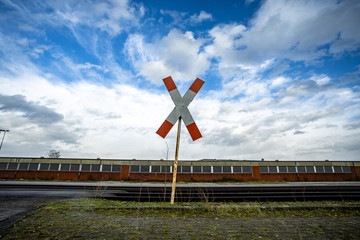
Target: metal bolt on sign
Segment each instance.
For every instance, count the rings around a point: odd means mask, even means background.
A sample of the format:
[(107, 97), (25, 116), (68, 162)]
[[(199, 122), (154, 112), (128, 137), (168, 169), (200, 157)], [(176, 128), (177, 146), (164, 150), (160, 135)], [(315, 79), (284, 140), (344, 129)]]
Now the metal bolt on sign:
[(188, 106), (192, 101), (205, 82), (197, 77), (186, 93), (182, 97), (171, 76), (168, 77), (163, 79), (163, 81), (175, 105), (174, 109), (172, 111), (157, 131), (156, 133), (162, 137), (165, 138), (171, 129), (175, 124), (178, 120), (178, 126), (176, 146), (174, 166), (173, 175), (173, 179), (171, 199), (171, 204), (174, 204), (176, 182), (177, 168), (178, 156), (180, 137), (181, 124), (181, 120), (183, 120), (185, 125), (193, 140), (194, 141), (202, 137), (202, 136), (189, 110), (188, 111)]

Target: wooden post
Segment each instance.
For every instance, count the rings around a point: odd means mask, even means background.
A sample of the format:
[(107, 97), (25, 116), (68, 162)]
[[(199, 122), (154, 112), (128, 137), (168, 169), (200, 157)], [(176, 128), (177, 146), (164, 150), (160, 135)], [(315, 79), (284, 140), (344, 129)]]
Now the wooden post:
[(178, 124), (177, 136), (176, 143), (175, 159), (174, 163), (173, 176), (172, 190), (171, 197), (171, 204), (174, 204), (175, 192), (176, 184), (177, 166), (178, 158), (179, 146), (180, 140), (181, 122), (181, 117), (179, 117)]

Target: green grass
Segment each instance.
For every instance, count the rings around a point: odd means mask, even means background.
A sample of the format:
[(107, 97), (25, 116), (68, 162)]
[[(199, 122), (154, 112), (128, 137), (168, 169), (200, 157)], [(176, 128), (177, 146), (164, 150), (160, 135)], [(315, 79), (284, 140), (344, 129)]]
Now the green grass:
[(168, 207), (175, 206), (182, 207), (180, 206), (197, 207), (221, 207), (225, 208), (232, 207), (258, 207), (295, 206), (360, 206), (360, 201), (316, 201), (282, 202), (232, 202), (228, 203), (208, 202), (207, 203), (201, 202), (175, 202), (174, 206), (167, 202), (146, 202), (124, 201), (109, 200), (98, 198), (79, 198), (81, 199), (76, 199), (60, 201), (51, 203), (44, 205), (48, 208), (60, 208), (83, 207), (95, 207), (99, 208), (104, 207), (137, 207), (141, 206), (152, 207)]
[[(123, 201), (109, 200), (98, 198), (83, 198), (79, 199), (75, 199), (55, 202), (44, 205), (47, 208), (69, 208), (80, 207), (89, 208), (93, 207), (97, 208), (122, 207), (136, 207), (140, 206), (155, 207), (168, 207), (173, 205), (167, 202), (143, 202), (127, 201)], [(186, 202), (182, 203), (176, 203), (174, 206), (199, 206), (204, 205), (201, 203)]]
[[(180, 202), (173, 205), (167, 202), (130, 202), (88, 198), (83, 198), (56, 202), (44, 205), (42, 209), (51, 210), (59, 210), (63, 209), (68, 210), (97, 211), (106, 215), (108, 212), (120, 214), (133, 214), (137, 209), (141, 209), (141, 215), (146, 216), (157, 216), (161, 215), (170, 216), (181, 216), (186, 215), (228, 217), (256, 217), (279, 216), (326, 216), (330, 217), (347, 216), (360, 216), (360, 211), (352, 209), (341, 209), (335, 207), (348, 206), (360, 206), (360, 202), (356, 201), (335, 201), (279, 202), (251, 202), (229, 203)], [(321, 207), (312, 209), (294, 209), (290, 207), (302, 207)], [(334, 209), (321, 209), (326, 206), (334, 207)], [(285, 207), (282, 209), (277, 207)]]

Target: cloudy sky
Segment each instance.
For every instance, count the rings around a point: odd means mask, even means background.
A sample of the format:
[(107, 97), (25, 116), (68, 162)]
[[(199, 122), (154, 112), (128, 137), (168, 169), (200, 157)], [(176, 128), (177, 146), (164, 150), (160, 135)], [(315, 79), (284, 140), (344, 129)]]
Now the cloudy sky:
[(181, 132), (180, 159), (210, 159), (321, 160), (360, 160), (360, 0), (297, 1), (237, 1), (233, 0), (175, 1), (157, 0), (143, 1), (110, 0), (106, 1), (20, 0), (0, 0), (0, 129), (8, 129), (0, 156), (45, 156), (52, 149), (60, 151), (62, 157), (161, 159), (174, 159), (176, 126), (164, 140), (155, 133), (174, 106), (161, 79), (171, 75), (183, 95), (197, 76), (206, 82), (189, 108), (204, 138), (193, 142), (184, 125)]

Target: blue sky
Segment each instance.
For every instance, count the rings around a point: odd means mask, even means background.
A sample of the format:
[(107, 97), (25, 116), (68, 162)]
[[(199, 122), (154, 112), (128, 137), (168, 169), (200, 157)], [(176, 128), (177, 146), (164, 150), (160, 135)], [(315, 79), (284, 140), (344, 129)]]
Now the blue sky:
[(0, 129), (9, 129), (0, 156), (45, 156), (52, 148), (60, 151), (63, 157), (162, 159), (173, 159), (176, 133), (175, 127), (164, 140), (155, 133), (174, 106), (161, 79), (171, 75), (183, 95), (197, 77), (204, 80), (205, 84), (189, 107), (203, 137), (193, 143), (184, 126), (181, 133), (180, 159), (252, 159), (307, 160), (359, 160), (360, 150), (360, 27), (360, 1), (287, 1), (283, 0), (265, 1), (124, 1), (26, 1), (0, 0)]

